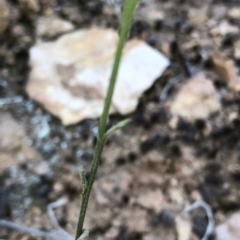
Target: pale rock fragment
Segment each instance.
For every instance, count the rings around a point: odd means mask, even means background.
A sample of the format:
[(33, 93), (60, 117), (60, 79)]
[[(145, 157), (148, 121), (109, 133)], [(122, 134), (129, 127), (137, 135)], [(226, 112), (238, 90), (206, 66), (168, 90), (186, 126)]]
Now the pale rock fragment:
[(105, 234), (103, 239), (108, 240), (117, 239), (118, 235), (119, 235), (120, 229), (115, 227), (111, 227)]
[(212, 15), (213, 19), (218, 21), (222, 19), (226, 18), (226, 16), (228, 9), (226, 5), (220, 4), (216, 4), (218, 5), (214, 5), (212, 8)]
[(192, 24), (196, 26), (200, 26), (204, 25), (204, 24), (208, 19), (208, 7), (206, 6), (207, 7), (199, 8), (190, 8), (189, 11), (189, 19)]
[(153, 1), (149, 1), (151, 2), (147, 4), (142, 7), (137, 11), (136, 15), (136, 19), (143, 19), (148, 22), (150, 23), (148, 24), (153, 24), (157, 21), (162, 21), (164, 18), (164, 13), (160, 7), (159, 6), (158, 2), (157, 2), (154, 0)]
[(147, 211), (140, 209), (127, 209), (125, 208), (124, 210), (119, 217), (120, 217), (122, 224), (124, 224), (128, 227), (130, 231), (138, 233), (143, 233), (148, 231), (149, 230), (148, 215)]
[(181, 205), (184, 203), (184, 199), (183, 194), (181, 190), (182, 189), (176, 188), (171, 188), (168, 190), (169, 198), (172, 200), (170, 201), (176, 204)]
[(144, 208), (155, 211), (155, 212), (159, 212), (162, 210), (164, 198), (161, 190), (157, 189), (158, 190), (151, 190), (143, 191), (135, 198), (133, 198), (132, 203), (136, 203), (137, 204)]
[(226, 59), (224, 55), (222, 53), (218, 52), (214, 52), (211, 57), (211, 62), (212, 60), (213, 66), (215, 71), (220, 77), (228, 82), (232, 81), (230, 80), (236, 77), (236, 71), (234, 67), (234, 62), (229, 59)]
[(240, 40), (238, 41), (234, 44), (234, 58), (236, 59), (240, 59)]
[(216, 240), (239, 240), (240, 238), (240, 212), (236, 212), (224, 223), (220, 224), (216, 229), (215, 232), (216, 236)]
[(51, 170), (49, 164), (45, 161), (43, 161), (41, 162), (33, 168), (33, 170), (37, 175), (41, 176), (45, 175), (49, 175), (51, 172)]
[(176, 228), (178, 236), (178, 240), (189, 240), (191, 235), (192, 228), (191, 223), (186, 217), (177, 216), (175, 220), (176, 222)]
[[(30, 50), (30, 60), (31, 70), (26, 90), (29, 96), (40, 103), (50, 112), (60, 118), (65, 125), (74, 124), (86, 118), (97, 118), (101, 115), (111, 72), (115, 50), (118, 39), (118, 35), (116, 31), (93, 28), (89, 30), (80, 30), (63, 36), (54, 42), (42, 43), (35, 46)], [(154, 82), (159, 77), (169, 64), (168, 59), (160, 53), (143, 42), (138, 40), (131, 40), (125, 46), (116, 86), (110, 111), (111, 113), (130, 114), (136, 107), (139, 99), (143, 92), (149, 88)]]
[(119, 14), (121, 12), (122, 0), (102, 0), (107, 4), (105, 5), (109, 5), (106, 7), (114, 7), (114, 12)]
[(176, 235), (175, 231), (171, 228), (170, 229), (162, 227), (156, 227), (155, 229), (144, 235), (143, 234), (142, 240), (176, 240)]
[(23, 9), (27, 11), (35, 13), (39, 11), (40, 9), (40, 5), (38, 0), (19, 0), (20, 6)]
[(170, 108), (171, 112), (172, 112), (173, 116), (179, 116), (191, 121), (198, 119), (205, 119), (211, 114), (220, 110), (221, 106), (219, 102), (216, 90), (214, 87), (213, 83), (202, 74), (197, 74), (194, 78), (189, 80), (180, 90)]
[(231, 18), (235, 19), (240, 20), (240, 7), (235, 7), (229, 10), (231, 11), (228, 12), (228, 16)]
[(10, 8), (7, 2), (8, 1), (2, 0), (0, 0), (0, 36), (3, 33), (9, 24), (10, 18)]
[(64, 191), (64, 187), (63, 183), (59, 181), (60, 182), (55, 182), (53, 186), (53, 191), (57, 194), (62, 194)]
[(222, 36), (231, 35), (235, 35), (239, 33), (239, 29), (238, 27), (234, 25), (229, 23), (228, 21), (224, 20), (223, 19), (219, 25), (210, 30), (211, 35), (216, 36), (220, 35)]
[(191, 201), (193, 202), (200, 201), (202, 198), (199, 192), (197, 191), (193, 191), (190, 196), (191, 197)]
[(236, 111), (232, 111), (234, 112), (230, 112), (229, 115), (229, 119), (231, 122), (238, 119), (238, 112)]
[(172, 117), (168, 123), (168, 126), (173, 130), (177, 129), (178, 124), (179, 120), (180, 119), (176, 116)]
[(0, 128), (1, 132), (0, 145), (0, 151), (5, 152), (13, 152), (19, 148), (20, 148), (21, 144), (24, 140), (26, 137), (23, 128), (12, 118), (10, 114), (1, 113), (0, 116)]
[(0, 143), (0, 172), (9, 167), (17, 164), (15, 163), (21, 163), (27, 160), (31, 159), (33, 164), (35, 164), (41, 160), (41, 156), (35, 149), (28, 145), (27, 137), (24, 130), (22, 126), (17, 123), (12, 117), (12, 116), (6, 113), (0, 113), (0, 130), (1, 134)]
[(74, 30), (74, 25), (70, 22), (59, 18), (55, 16), (42, 16), (44, 17), (40, 17), (37, 21), (36, 32), (37, 30), (37, 35), (42, 37), (43, 36), (52, 37)]
[(216, 53), (213, 53), (211, 59), (216, 73), (224, 80), (225, 80), (228, 86), (235, 91), (238, 92), (240, 91), (240, 76), (238, 76), (234, 63), (232, 60), (225, 58), (225, 57), (222, 53), (218, 52), (214, 52)]

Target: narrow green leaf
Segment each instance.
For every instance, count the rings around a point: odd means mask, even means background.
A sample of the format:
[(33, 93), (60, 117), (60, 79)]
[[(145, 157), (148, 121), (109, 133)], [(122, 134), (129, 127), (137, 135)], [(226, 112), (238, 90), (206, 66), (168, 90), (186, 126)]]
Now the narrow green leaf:
[(123, 127), (132, 121), (131, 120), (130, 118), (126, 119), (125, 119), (119, 122), (110, 128), (105, 134), (105, 139), (112, 133), (118, 129), (122, 128)]

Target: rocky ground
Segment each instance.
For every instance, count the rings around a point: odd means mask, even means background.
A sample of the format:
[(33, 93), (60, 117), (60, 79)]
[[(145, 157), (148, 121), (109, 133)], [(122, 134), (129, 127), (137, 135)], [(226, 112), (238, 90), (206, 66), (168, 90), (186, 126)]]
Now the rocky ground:
[[(134, 120), (122, 129), (115, 132), (108, 141), (104, 150), (87, 214), (86, 227), (91, 232), (90, 239), (127, 240), (141, 239), (146, 240), (195, 240), (203, 238), (208, 222), (206, 212), (199, 208), (189, 213), (182, 213), (184, 209), (199, 200), (203, 200), (211, 206), (216, 226), (224, 224), (215, 231), (209, 239), (221, 240), (225, 239), (234, 240), (240, 239), (239, 227), (240, 191), (240, 94), (240, 9), (238, 0), (204, 0), (200, 1), (188, 0), (156, 0), (143, 2), (136, 14), (129, 38), (137, 37), (164, 54), (172, 62), (166, 71), (140, 99), (137, 109), (130, 116)], [(57, 1), (35, 0), (0, 0), (0, 134), (0, 219), (4, 219), (51, 232), (53, 228), (49, 220), (46, 209), (48, 204), (65, 197), (69, 203), (55, 210), (59, 224), (71, 234), (75, 234), (80, 201), (81, 182), (79, 176), (79, 167), (83, 164), (88, 176), (96, 139), (95, 134), (98, 120), (88, 119), (70, 126), (64, 126), (59, 119), (51, 115), (39, 104), (28, 97), (25, 90), (29, 72), (29, 49), (38, 41), (53, 41), (66, 32), (78, 29), (93, 27), (118, 29), (119, 21), (119, 5), (110, 5), (111, 1), (90, 1), (61, 0)], [(0, 238), (11, 240), (34, 240), (39, 238), (5, 228), (0, 226)], [(110, 124), (116, 123), (125, 117), (115, 114), (110, 117)], [(225, 222), (234, 213), (235, 220)]]

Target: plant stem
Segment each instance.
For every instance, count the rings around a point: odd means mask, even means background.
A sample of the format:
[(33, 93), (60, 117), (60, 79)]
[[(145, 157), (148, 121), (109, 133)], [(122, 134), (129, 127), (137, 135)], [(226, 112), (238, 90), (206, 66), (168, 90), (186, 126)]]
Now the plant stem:
[(100, 124), (98, 133), (98, 137), (94, 155), (90, 174), (89, 179), (85, 188), (82, 194), (82, 203), (78, 223), (76, 235), (76, 240), (80, 237), (83, 232), (83, 226), (87, 208), (88, 204), (89, 198), (98, 168), (100, 158), (104, 145), (106, 126), (113, 95), (116, 81), (119, 67), (123, 49), (125, 42), (127, 38), (135, 8), (137, 7), (138, 0), (125, 0), (124, 8), (120, 30), (120, 35), (115, 56), (114, 63), (111, 75), (106, 98), (105, 97), (104, 109), (100, 120)]

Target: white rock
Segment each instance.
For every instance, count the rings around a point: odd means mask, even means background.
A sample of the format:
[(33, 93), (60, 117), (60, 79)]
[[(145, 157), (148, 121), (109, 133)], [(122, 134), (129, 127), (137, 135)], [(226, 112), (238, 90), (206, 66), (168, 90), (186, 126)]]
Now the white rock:
[[(65, 125), (74, 124), (86, 118), (98, 118), (101, 114), (111, 72), (115, 50), (118, 39), (118, 33), (112, 30), (106, 30), (93, 28), (89, 30), (82, 30), (67, 34), (54, 42), (44, 43), (34, 46), (30, 51), (30, 60), (31, 70), (26, 90), (30, 97), (39, 102), (49, 111), (60, 118)], [(111, 113), (128, 114), (134, 110), (138, 104), (138, 100), (144, 91), (148, 89), (166, 68), (169, 64), (169, 60), (156, 50), (141, 41), (135, 40), (131, 40), (126, 45), (124, 50), (122, 62), (120, 67), (115, 91), (111, 108)]]
[(239, 240), (240, 238), (240, 212), (237, 212), (231, 216), (225, 223), (223, 223), (217, 227), (215, 232), (216, 234), (216, 240)]
[(41, 17), (38, 19), (36, 28), (37, 30), (37, 35), (40, 36), (44, 36), (53, 37), (59, 34), (65, 33), (73, 30), (74, 29), (74, 25), (70, 22), (59, 18), (55, 16), (44, 16), (46, 17)]
[(190, 80), (182, 87), (177, 96), (175, 100), (171, 106), (171, 111), (174, 116), (179, 116), (188, 119), (188, 120), (203, 119), (207, 118), (210, 114), (219, 111), (221, 108), (218, 98), (217, 93), (212, 82), (206, 78), (203, 74), (199, 74)]

